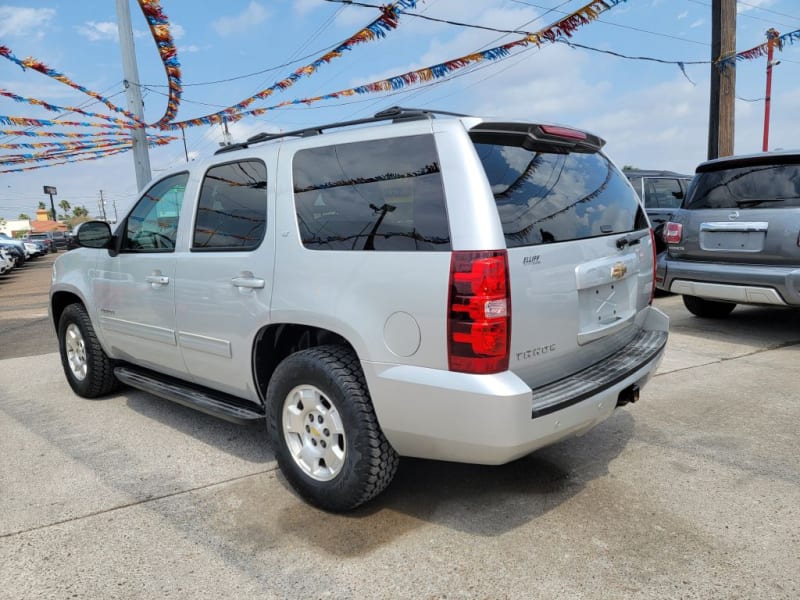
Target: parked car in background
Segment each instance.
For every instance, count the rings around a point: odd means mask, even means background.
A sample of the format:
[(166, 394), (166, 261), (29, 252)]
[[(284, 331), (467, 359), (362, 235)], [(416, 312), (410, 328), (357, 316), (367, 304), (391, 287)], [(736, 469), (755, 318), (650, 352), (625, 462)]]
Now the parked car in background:
[(20, 267), (25, 263), (26, 257), (26, 253), (24, 243), (19, 240), (14, 239), (3, 233), (0, 233), (0, 247), (6, 248), (13, 258), (14, 258), (16, 267)]
[(14, 261), (9, 254), (4, 248), (0, 248), (0, 276), (8, 272), (14, 268)]
[(66, 249), (66, 241), (63, 232), (43, 232), (39, 233), (32, 233), (27, 236), (31, 239), (44, 241), (48, 246), (50, 252), (54, 253), (61, 249)]
[(692, 178), (692, 175), (685, 175), (670, 171), (666, 171), (631, 169), (624, 169), (624, 173), (631, 183), (642, 202), (655, 233), (656, 249), (659, 254), (667, 248), (662, 238), (663, 226), (680, 206), (682, 202)]
[(46, 254), (50, 252), (51, 242), (43, 239), (35, 239), (28, 236), (19, 239), (24, 243), (30, 243), (35, 244), (37, 248), (35, 252), (36, 255), (41, 256)]
[(739, 304), (753, 304), (800, 307), (800, 151), (766, 153), (713, 160), (700, 164), (683, 205), (665, 226), (663, 235), (668, 249), (659, 259), (657, 280), (660, 288), (683, 295), (684, 303), (689, 311), (700, 317), (725, 317)]

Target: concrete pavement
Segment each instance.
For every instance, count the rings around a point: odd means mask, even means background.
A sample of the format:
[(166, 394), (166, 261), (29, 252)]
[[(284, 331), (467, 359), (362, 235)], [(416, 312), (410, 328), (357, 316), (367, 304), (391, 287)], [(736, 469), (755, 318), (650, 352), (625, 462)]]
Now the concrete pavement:
[(404, 459), (394, 483), (378, 500), (348, 516), (328, 515), (299, 501), (281, 477), (259, 427), (238, 427), (132, 389), (95, 402), (77, 398), (69, 389), (53, 352), (0, 359), (0, 598), (797, 598), (800, 594), (800, 446), (797, 440), (800, 312), (739, 307), (727, 321), (706, 321), (689, 316), (676, 296), (656, 300), (674, 319), (668, 354), (638, 404), (617, 410), (611, 419), (581, 438), (567, 440), (504, 467), (486, 467)]

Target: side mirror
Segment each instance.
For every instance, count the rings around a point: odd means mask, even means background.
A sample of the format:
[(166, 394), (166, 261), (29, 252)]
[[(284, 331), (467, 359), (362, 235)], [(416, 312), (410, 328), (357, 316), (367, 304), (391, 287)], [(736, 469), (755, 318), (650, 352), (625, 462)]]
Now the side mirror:
[(107, 222), (99, 221), (89, 221), (81, 224), (75, 237), (77, 244), (82, 247), (99, 249), (104, 248), (108, 248), (112, 239), (112, 235), (110, 227)]

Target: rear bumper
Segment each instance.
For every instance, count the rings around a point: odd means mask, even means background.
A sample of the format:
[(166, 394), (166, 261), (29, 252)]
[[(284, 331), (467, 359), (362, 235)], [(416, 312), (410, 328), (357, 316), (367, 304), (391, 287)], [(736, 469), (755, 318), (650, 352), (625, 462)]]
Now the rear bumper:
[(744, 304), (759, 304), (789, 306), (800, 306), (800, 269), (795, 267), (714, 263), (679, 260), (665, 255), (659, 260), (657, 268), (657, 287), (670, 292)]
[(515, 374), (509, 371), (493, 375), (471, 375), (404, 365), (391, 365), (362, 362), (378, 419), (387, 438), (400, 455), (483, 464), (503, 464), (569, 436), (582, 434), (611, 415), (622, 392), (633, 385), (644, 386), (662, 359), (667, 338), (668, 317), (650, 306), (641, 334), (631, 344), (597, 364), (562, 380), (534, 390)]

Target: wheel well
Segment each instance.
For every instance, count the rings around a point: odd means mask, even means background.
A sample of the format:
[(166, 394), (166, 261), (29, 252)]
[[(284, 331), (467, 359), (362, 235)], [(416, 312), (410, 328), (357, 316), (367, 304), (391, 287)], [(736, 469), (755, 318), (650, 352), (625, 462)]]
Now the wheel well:
[(57, 330), (60, 317), (64, 310), (68, 305), (76, 303), (83, 304), (80, 297), (70, 292), (56, 292), (51, 299), (51, 303), (53, 323), (54, 326)]
[(257, 387), (262, 400), (266, 395), (267, 386), (277, 366), (284, 358), (297, 351), (328, 344), (340, 344), (346, 346), (355, 352), (351, 344), (343, 337), (329, 330), (310, 326), (293, 324), (274, 324), (266, 327), (259, 332), (255, 339), (253, 351), (253, 370)]

